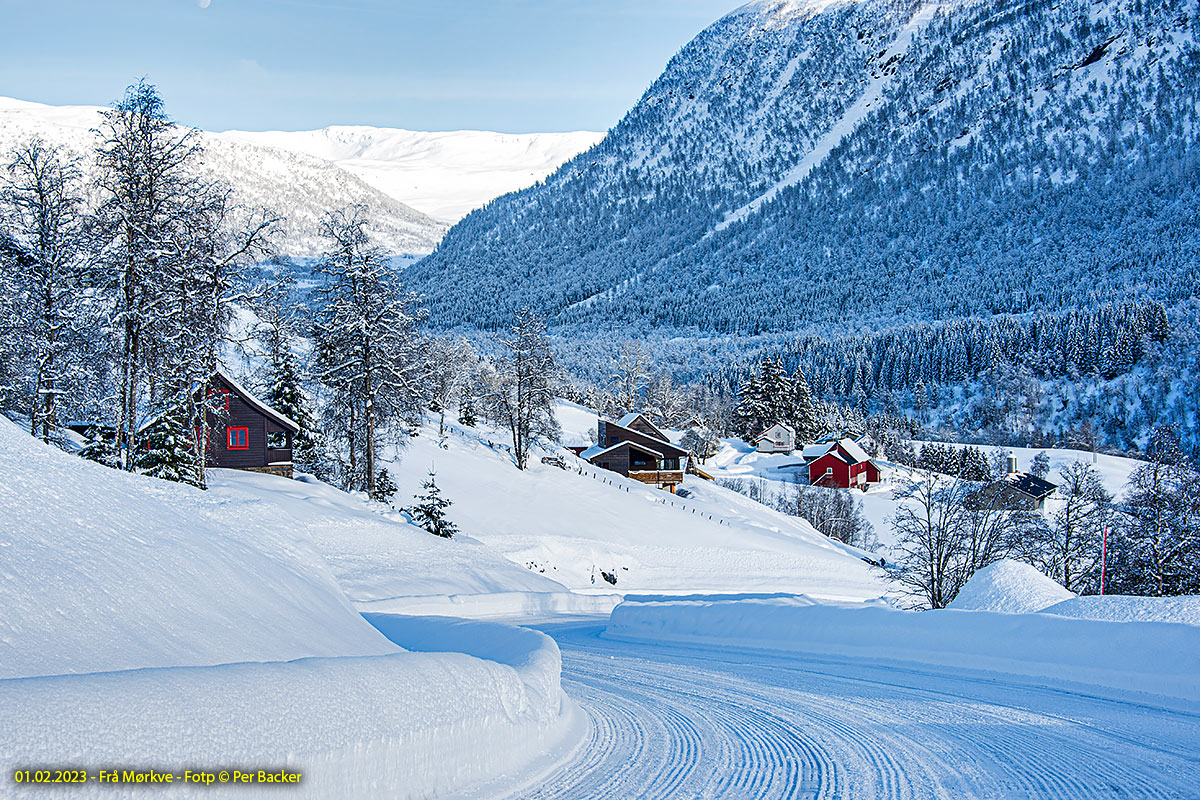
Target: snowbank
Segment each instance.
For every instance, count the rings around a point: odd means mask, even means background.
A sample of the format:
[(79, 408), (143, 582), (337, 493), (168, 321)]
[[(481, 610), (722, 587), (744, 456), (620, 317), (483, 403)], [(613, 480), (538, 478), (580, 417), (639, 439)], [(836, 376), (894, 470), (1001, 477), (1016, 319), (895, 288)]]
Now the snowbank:
[(978, 570), (967, 582), (948, 606), (953, 609), (971, 611), (988, 611), (1008, 613), (1026, 613), (1038, 611), (1076, 596), (1030, 565), (1013, 560), (1005, 559)]
[(1068, 681), (1200, 700), (1200, 628), (1151, 622), (1123, 623), (1067, 619), (1047, 614), (1004, 614), (948, 610), (924, 612), (898, 611), (881, 603), (832, 605), (801, 596), (770, 596), (731, 598), (697, 596), (683, 599), (656, 597), (629, 598), (613, 611), (605, 636), (632, 641), (689, 643), (716, 647), (751, 648), (962, 667), (1024, 675), (1051, 682)]
[(1066, 617), (1117, 622), (1152, 622), (1175, 623), (1200, 626), (1200, 596), (1150, 597), (1108, 595), (1104, 596), (1084, 596), (1072, 598), (1042, 609), (1043, 613)]
[(593, 599), (576, 597), (561, 584), (506, 559), (470, 535), (458, 535), (446, 541), (410, 524), (401, 514), (311, 479), (285, 481), (273, 476), (229, 470), (209, 470), (210, 494), (274, 518), (311, 541), (332, 567), (336, 580), (360, 611), (481, 617), (517, 615), (524, 610), (561, 610), (575, 613), (608, 612), (616, 600), (599, 607)]
[(38, 442), (6, 420), (0, 419), (0, 679), (169, 666), (198, 666), (247, 661), (284, 661), (308, 657), (383, 655), (398, 650), (359, 617), (338, 587), (325, 561), (300, 532), (272, 517), (185, 486), (115, 471), (60, 452)]
[[(387, 656), (300, 660), (289, 663), (223, 665), (215, 667), (153, 669), (101, 674), (0, 681), (0, 758), (6, 765), (149, 766), (161, 769), (285, 768), (303, 773), (299, 790), (286, 793), (307, 797), (425, 797), (458, 794), (511, 775), (537, 774), (576, 746), (587, 729), (581, 714), (565, 696), (559, 683), (560, 655), (552, 639), (537, 632), (489, 623), (371, 616), (372, 622), (407, 650), (462, 650), (458, 653), (397, 652)], [(143, 796), (142, 785), (104, 791), (95, 783), (75, 791), (110, 796)], [(278, 790), (239, 786), (217, 794), (239, 797), (280, 794)], [(214, 789), (176, 787), (171, 796), (211, 796)]]

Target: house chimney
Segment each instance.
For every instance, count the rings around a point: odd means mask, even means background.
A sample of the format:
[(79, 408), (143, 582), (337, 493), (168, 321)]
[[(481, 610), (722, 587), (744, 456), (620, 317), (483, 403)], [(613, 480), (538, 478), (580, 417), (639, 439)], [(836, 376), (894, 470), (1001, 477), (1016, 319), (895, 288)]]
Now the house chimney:
[(1017, 460), (1015, 455), (1010, 452), (1007, 456), (1007, 475), (1014, 475), (1018, 472), (1017, 467)]

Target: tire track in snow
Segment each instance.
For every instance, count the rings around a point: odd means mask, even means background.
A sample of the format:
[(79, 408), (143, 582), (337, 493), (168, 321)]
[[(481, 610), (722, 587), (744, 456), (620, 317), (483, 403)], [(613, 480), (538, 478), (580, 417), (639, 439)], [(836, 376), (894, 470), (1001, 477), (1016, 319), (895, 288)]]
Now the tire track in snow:
[(575, 623), (545, 628), (558, 640), (564, 657), (564, 686), (587, 712), (593, 725), (589, 744), (538, 788), (520, 796), (530, 798), (833, 798), (919, 800), (930, 798), (1087, 798), (1200, 798), (1200, 715), (980, 677), (971, 673), (900, 668), (863, 662), (619, 643), (599, 638), (600, 626)]

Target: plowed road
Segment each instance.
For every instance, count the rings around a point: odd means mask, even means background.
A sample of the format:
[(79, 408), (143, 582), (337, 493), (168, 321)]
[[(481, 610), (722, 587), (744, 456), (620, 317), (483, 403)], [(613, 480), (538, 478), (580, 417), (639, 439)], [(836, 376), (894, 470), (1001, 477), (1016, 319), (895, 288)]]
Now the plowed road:
[(880, 798), (1031, 798), (1096, 800), (1102, 798), (1200, 798), (1200, 707), (1161, 708), (1136, 695), (1109, 697), (1036, 685), (1035, 681), (983, 673), (890, 666), (877, 662), (743, 653), (614, 642), (601, 638), (602, 625), (575, 622), (540, 626), (558, 641), (564, 657), (564, 686), (592, 720), (590, 738), (572, 759), (521, 797), (542, 798), (649, 800), (656, 798), (822, 798), (852, 800)]

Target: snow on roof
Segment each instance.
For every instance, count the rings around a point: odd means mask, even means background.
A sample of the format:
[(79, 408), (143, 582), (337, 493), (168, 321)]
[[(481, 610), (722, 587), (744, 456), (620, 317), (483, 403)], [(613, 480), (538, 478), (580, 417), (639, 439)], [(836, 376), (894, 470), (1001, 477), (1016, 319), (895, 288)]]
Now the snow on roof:
[(300, 426), (294, 421), (274, 409), (259, 399), (222, 369), (218, 367), (214, 373), (227, 383), (250, 405), (261, 413), (274, 419), (282, 425), (290, 428), (297, 432), (300, 430)]
[(645, 416), (643, 412), (631, 412), (626, 414), (616, 421), (617, 425), (624, 428), (629, 428), (640, 416), (644, 423), (648, 425), (660, 435), (656, 437), (665, 441), (667, 438), (666, 434), (656, 425), (647, 418)]
[(852, 463), (835, 449), (831, 449), (819, 457), (813, 460), (812, 464), (826, 457), (832, 457), (844, 463)]
[(860, 463), (870, 460), (870, 456), (855, 442), (849, 438), (842, 438), (838, 444), (850, 457), (854, 459), (854, 463)]
[(834, 448), (835, 443), (831, 442), (826, 442), (807, 445), (802, 451), (802, 457), (806, 459), (815, 459), (821, 457)]
[(604, 450), (598, 445), (594, 444), (579, 453), (579, 457), (585, 460), (589, 460), (596, 455), (597, 455)]

